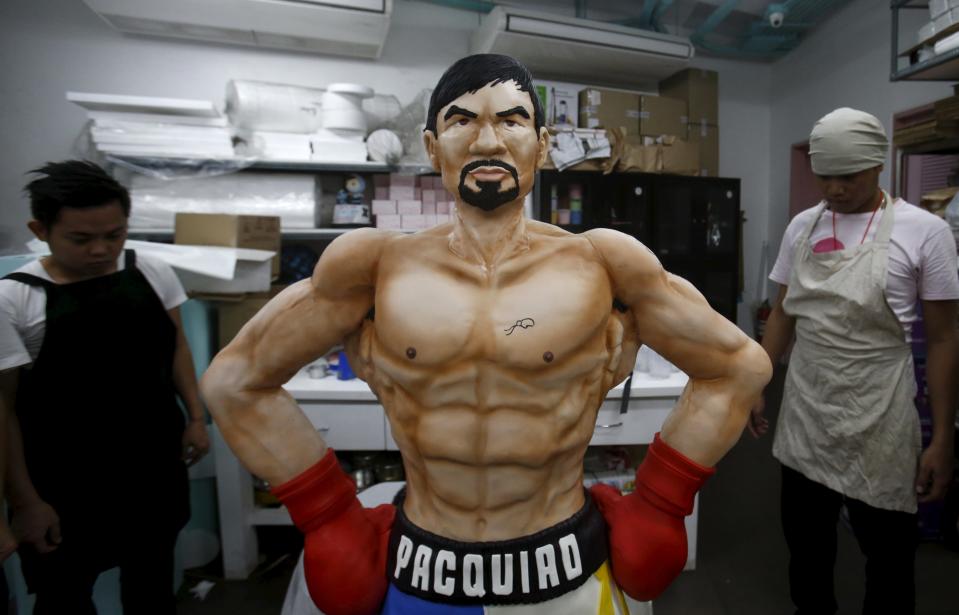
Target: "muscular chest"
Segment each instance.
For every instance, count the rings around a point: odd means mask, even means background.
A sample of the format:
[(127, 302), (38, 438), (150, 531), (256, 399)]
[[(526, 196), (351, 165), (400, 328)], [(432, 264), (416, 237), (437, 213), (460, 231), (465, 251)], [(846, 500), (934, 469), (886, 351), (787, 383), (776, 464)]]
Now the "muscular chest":
[(391, 277), (377, 288), (375, 325), (377, 339), (387, 352), (422, 365), (438, 365), (462, 359), (488, 359), (507, 366), (532, 368), (562, 360), (597, 338), (609, 315), (611, 295), (605, 276), (588, 268), (557, 269), (552, 267), (519, 275), (475, 277), (438, 273), (434, 270), (409, 269)]

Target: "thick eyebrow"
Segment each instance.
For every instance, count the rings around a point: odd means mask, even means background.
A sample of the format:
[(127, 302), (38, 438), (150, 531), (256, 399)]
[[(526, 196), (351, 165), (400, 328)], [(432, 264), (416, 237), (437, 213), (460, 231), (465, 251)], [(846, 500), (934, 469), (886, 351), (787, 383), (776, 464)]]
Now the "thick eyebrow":
[(447, 120), (456, 115), (462, 115), (469, 118), (476, 118), (479, 116), (473, 112), (466, 109), (461, 108), (455, 105), (451, 105), (447, 112), (446, 112), (444, 116), (444, 120)]
[(524, 107), (520, 106), (516, 106), (516, 107), (495, 113), (499, 117), (507, 117), (513, 115), (518, 115), (526, 119), (530, 119), (530, 116), (528, 112)]

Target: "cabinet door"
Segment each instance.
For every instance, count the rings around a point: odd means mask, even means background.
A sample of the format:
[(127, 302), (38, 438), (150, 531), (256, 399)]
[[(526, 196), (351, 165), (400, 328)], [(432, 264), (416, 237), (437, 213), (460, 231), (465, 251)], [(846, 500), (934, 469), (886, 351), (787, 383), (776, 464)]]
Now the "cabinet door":
[(655, 238), (654, 250), (667, 270), (688, 280), (706, 297), (712, 307), (730, 320), (735, 320), (738, 293), (739, 199), (739, 180), (725, 179), (664, 176), (657, 179), (653, 188), (653, 234)]
[(657, 179), (654, 189), (653, 235), (655, 239), (655, 253), (662, 259), (691, 257), (697, 251), (694, 242), (694, 238), (702, 236), (704, 226), (696, 217), (696, 209), (694, 201), (694, 182), (678, 178), (664, 178)]
[(702, 183), (697, 187), (695, 201), (704, 225), (703, 251), (706, 255), (719, 256), (738, 256), (738, 250), (740, 226), (739, 221), (739, 190), (738, 181), (726, 180), (716, 180)]
[(599, 209), (603, 219), (601, 225), (618, 230), (637, 238), (649, 247), (652, 243), (650, 186), (651, 181), (648, 175), (627, 173), (605, 176), (606, 186), (604, 201)]

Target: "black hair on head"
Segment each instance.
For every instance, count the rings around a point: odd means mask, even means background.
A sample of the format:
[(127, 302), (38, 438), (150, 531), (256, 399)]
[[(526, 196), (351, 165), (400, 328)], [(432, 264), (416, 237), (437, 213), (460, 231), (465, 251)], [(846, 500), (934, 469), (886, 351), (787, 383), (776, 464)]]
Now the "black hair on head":
[(431, 96), (427, 116), (425, 129), (436, 134), (436, 122), (439, 111), (464, 94), (474, 92), (490, 84), (495, 85), (511, 80), (516, 82), (521, 90), (529, 94), (534, 110), (534, 123), (536, 132), (545, 125), (543, 110), (540, 101), (533, 88), (531, 74), (525, 66), (512, 57), (499, 54), (477, 54), (462, 58), (449, 67), (439, 80)]
[(69, 160), (58, 162), (49, 162), (45, 165), (27, 173), (43, 175), (27, 183), (24, 189), (29, 195), (32, 217), (48, 228), (57, 220), (60, 210), (66, 207), (82, 209), (106, 205), (112, 202), (119, 202), (125, 215), (129, 216), (131, 203), (128, 190), (109, 175), (100, 167), (92, 162), (81, 160)]

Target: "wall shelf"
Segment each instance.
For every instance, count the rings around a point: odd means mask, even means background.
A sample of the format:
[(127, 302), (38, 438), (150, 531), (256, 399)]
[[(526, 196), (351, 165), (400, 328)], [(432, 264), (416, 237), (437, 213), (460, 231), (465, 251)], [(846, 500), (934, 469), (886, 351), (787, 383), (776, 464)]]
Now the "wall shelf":
[(372, 161), (358, 162), (320, 162), (296, 160), (253, 159), (241, 157), (227, 158), (216, 158), (155, 157), (123, 156), (109, 154), (105, 157), (108, 163), (128, 168), (154, 169), (168, 167), (174, 169), (219, 169), (224, 173), (251, 170), (327, 173), (398, 173), (422, 175), (435, 173), (433, 169), (427, 165), (391, 165)]
[(904, 52), (900, 52), (900, 10), (928, 10), (928, 0), (890, 0), (890, 8), (892, 13), (891, 26), (891, 60), (890, 81), (959, 81), (959, 48), (950, 50), (921, 62), (916, 62), (904, 67), (899, 66), (903, 57), (911, 59), (917, 55), (920, 48), (959, 29), (954, 26), (945, 30), (940, 34), (921, 45), (912, 46)]
[[(355, 229), (355, 227), (344, 228), (300, 228), (282, 229), (281, 234), (284, 239), (331, 239)], [(174, 229), (168, 228), (130, 228), (127, 235), (134, 238), (143, 238), (147, 237), (164, 240), (169, 240), (173, 238), (174, 234)]]

